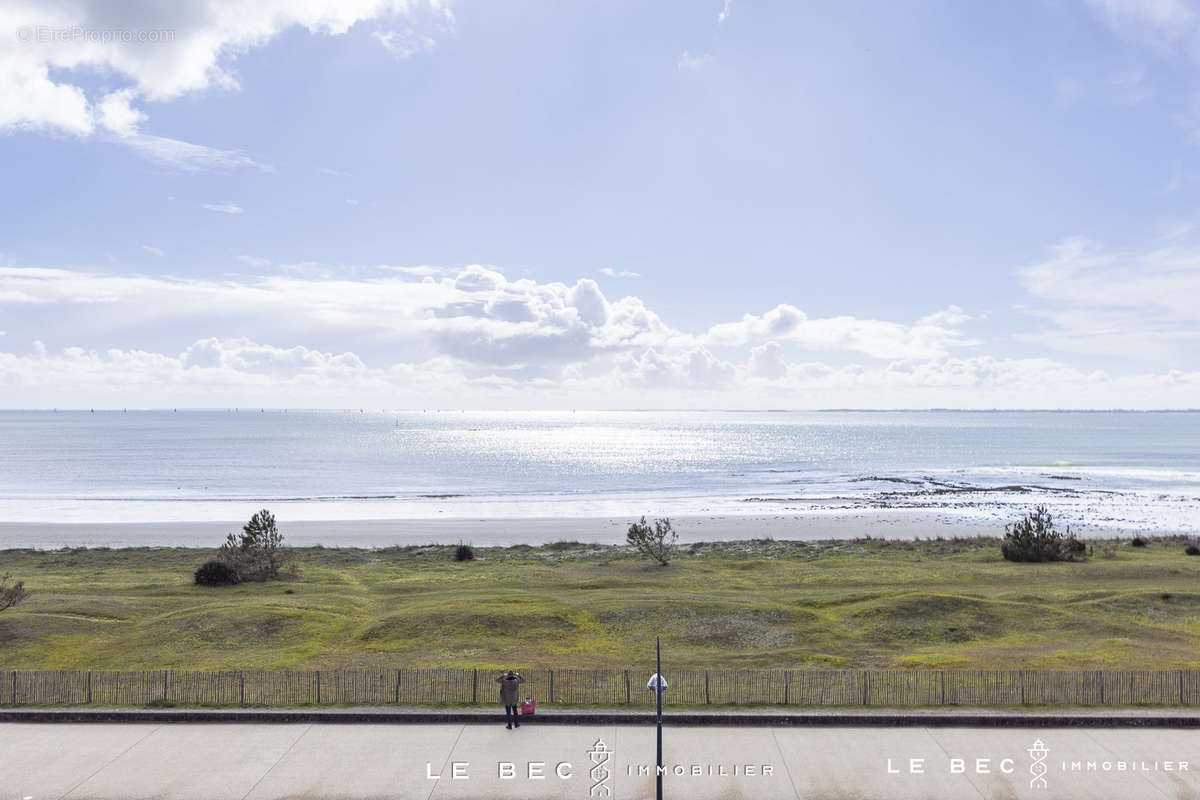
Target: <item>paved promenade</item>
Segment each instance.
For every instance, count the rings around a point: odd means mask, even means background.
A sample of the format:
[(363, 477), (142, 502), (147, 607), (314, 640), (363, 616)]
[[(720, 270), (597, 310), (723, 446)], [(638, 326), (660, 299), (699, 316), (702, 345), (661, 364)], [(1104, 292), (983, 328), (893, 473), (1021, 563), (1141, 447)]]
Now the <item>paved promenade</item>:
[[(647, 725), (538, 725), (536, 719), (511, 732), (496, 724), (166, 723), (0, 723), (0, 800), (161, 798), (165, 800), (256, 800), (291, 798), (640, 798), (653, 797), (654, 728)], [(665, 730), (666, 796), (670, 798), (819, 798), (830, 800), (861, 798), (1089, 798), (1200, 798), (1200, 730), (1118, 728), (790, 727), (768, 726), (723, 727), (674, 725)]]

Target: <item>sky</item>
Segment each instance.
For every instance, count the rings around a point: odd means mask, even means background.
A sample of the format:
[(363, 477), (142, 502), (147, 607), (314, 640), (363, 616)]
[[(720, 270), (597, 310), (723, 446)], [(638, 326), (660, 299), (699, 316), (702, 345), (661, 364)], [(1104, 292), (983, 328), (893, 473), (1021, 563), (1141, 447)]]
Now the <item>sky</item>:
[(1014, 0), (1005, 3), (722, 0), (545, 3), (528, 0), (194, 0), (115, 3), (98, 0), (0, 1), (0, 407), (743, 408), (1200, 408), (1200, 3), (1187, 0)]

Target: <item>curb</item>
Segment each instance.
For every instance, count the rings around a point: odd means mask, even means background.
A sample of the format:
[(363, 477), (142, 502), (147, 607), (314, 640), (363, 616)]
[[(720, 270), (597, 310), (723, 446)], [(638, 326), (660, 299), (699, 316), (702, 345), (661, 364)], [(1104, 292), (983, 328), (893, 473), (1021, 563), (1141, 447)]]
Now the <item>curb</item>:
[[(1180, 715), (1000, 714), (963, 714), (849, 713), (792, 714), (689, 713), (663, 715), (664, 724), (675, 726), (718, 727), (864, 727), (887, 728), (905, 727), (1038, 728), (1141, 728), (1200, 729), (1200, 716)], [(0, 723), (243, 723), (267, 724), (308, 723), (337, 724), (496, 724), (505, 720), (502, 714), (453, 711), (361, 711), (267, 710), (146, 709), (74, 710), (26, 709), (22, 710), (0, 710)], [(548, 712), (525, 720), (527, 724), (573, 725), (655, 725), (654, 713), (574, 712)]]

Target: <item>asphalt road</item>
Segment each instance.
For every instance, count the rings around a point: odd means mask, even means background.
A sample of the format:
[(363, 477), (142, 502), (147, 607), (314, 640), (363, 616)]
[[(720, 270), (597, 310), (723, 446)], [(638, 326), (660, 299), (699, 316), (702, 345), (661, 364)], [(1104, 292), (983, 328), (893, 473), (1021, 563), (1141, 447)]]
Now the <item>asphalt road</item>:
[[(535, 719), (512, 732), (497, 724), (0, 723), (0, 800), (50, 799), (263, 800), (270, 798), (619, 798), (654, 797), (654, 727), (643, 725), (537, 725)], [(686, 800), (745, 798), (821, 798), (829, 800), (864, 798), (1043, 798), (1119, 799), (1200, 798), (1200, 730), (1060, 728), (894, 728), (666, 727), (664, 796)]]

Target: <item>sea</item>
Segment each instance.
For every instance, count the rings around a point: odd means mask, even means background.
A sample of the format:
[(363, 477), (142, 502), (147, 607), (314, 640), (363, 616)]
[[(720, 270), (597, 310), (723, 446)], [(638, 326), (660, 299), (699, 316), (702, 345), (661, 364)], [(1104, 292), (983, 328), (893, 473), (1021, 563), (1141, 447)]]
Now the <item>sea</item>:
[[(926, 513), (997, 525), (1038, 504), (1050, 505), (1060, 520), (1113, 532), (1186, 533), (1200, 532), (1200, 412), (894, 411), (560, 411), (321, 411), (245, 408), (214, 410), (0, 411), (0, 546), (54, 546), (70, 526), (162, 528), (162, 536), (142, 536), (140, 544), (182, 544), (187, 523), (233, 523), (266, 506), (282, 520), (312, 523), (321, 521), (618, 518), (652, 515), (724, 517), (786, 515), (797, 518)], [(323, 543), (338, 545), (337, 525), (329, 525)]]

